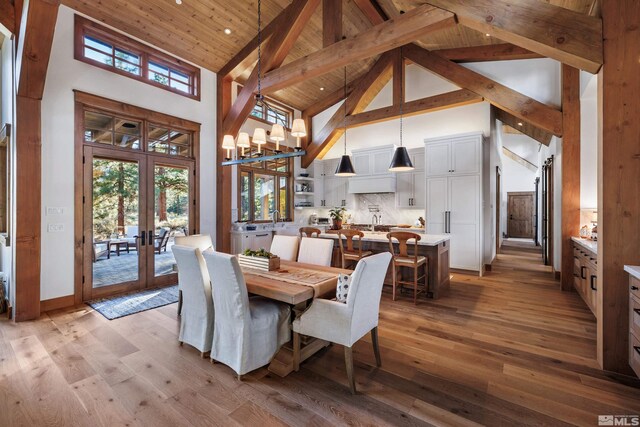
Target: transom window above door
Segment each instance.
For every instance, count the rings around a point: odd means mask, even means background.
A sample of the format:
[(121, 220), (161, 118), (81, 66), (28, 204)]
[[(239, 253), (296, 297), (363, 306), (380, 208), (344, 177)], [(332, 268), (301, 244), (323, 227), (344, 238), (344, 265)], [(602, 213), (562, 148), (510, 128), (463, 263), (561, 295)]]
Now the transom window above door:
[(193, 142), (193, 132), (164, 125), (150, 123), (144, 120), (139, 120), (122, 117), (104, 112), (89, 110), (85, 110), (83, 114), (84, 120), (84, 143), (106, 145), (128, 150), (145, 151), (177, 157), (194, 158)]

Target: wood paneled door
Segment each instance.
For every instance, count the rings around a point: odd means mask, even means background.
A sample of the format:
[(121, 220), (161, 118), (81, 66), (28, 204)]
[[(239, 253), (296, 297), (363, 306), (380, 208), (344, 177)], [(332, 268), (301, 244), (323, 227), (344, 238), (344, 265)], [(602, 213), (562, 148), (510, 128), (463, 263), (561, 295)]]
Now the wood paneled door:
[(511, 192), (507, 194), (508, 198), (507, 211), (507, 229), (508, 237), (515, 238), (534, 238), (534, 216), (535, 192)]

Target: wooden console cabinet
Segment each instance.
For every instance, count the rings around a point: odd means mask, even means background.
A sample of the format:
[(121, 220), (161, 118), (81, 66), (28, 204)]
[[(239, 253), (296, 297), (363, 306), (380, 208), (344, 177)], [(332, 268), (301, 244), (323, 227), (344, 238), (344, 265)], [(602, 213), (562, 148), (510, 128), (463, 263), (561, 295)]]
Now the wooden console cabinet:
[(574, 265), (574, 287), (578, 293), (583, 299), (594, 315), (597, 316), (598, 269), (597, 268), (597, 254), (593, 251), (588, 249), (583, 245), (574, 241), (573, 243)]
[(640, 267), (635, 267), (625, 266), (625, 270), (630, 274), (629, 285), (629, 289), (630, 293), (629, 298), (629, 364), (638, 377), (640, 377)]

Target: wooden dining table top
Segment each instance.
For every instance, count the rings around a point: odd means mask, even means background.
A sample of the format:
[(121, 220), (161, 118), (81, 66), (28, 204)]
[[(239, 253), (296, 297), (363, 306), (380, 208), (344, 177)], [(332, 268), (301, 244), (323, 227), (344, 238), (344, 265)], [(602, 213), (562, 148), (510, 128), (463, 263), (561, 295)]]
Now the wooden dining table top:
[(264, 271), (259, 274), (252, 273), (250, 269), (242, 268), (248, 292), (260, 296), (294, 305), (302, 303), (312, 299), (316, 296), (326, 295), (335, 291), (339, 274), (352, 274), (353, 270), (302, 263), (281, 260), (280, 269), (282, 271), (292, 267), (319, 272), (334, 273), (335, 277), (322, 282), (318, 295), (314, 295), (314, 288), (303, 284), (298, 284), (278, 279), (275, 273), (273, 278), (266, 276)]

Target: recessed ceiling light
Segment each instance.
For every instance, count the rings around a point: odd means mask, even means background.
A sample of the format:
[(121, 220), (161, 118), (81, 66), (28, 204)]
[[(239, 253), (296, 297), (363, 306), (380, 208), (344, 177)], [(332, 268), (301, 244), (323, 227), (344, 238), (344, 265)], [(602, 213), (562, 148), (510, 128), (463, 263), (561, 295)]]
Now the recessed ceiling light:
[(517, 126), (523, 126), (523, 123), (521, 122), (516, 123), (519, 125)]
[(486, 37), (490, 37), (491, 36), (490, 33), (486, 33), (485, 35)]
[(182, 0), (175, 0), (176, 2), (176, 4), (181, 5), (182, 4)]
[(232, 29), (226, 28), (224, 29), (224, 33), (228, 35), (231, 34), (232, 31), (230, 30)]
[(324, 87), (320, 87), (319, 89), (320, 91), (324, 91), (326, 89)]

